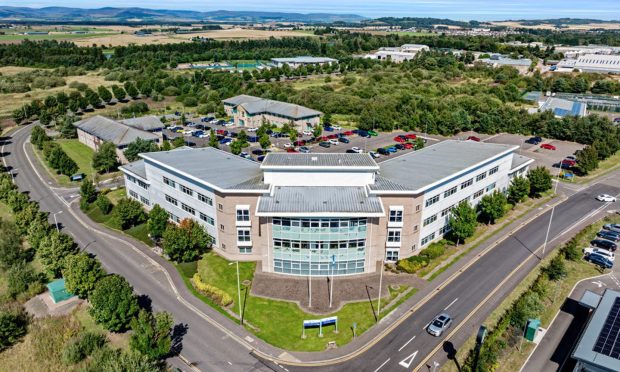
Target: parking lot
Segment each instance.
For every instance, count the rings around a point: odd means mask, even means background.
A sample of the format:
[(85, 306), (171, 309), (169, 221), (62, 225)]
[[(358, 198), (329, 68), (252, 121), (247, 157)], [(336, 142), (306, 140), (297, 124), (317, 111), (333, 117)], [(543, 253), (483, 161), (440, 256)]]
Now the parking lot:
[[(585, 146), (572, 142), (545, 139), (538, 145), (531, 144), (526, 142), (531, 136), (512, 134), (502, 134), (490, 135), (473, 132), (465, 132), (449, 137), (445, 137), (437, 135), (428, 135), (418, 132), (395, 131), (390, 133), (379, 133), (375, 136), (365, 137), (360, 136), (346, 129), (336, 129), (332, 131), (324, 130), (322, 141), (336, 140), (328, 147), (319, 146), (320, 141), (312, 141), (312, 136), (300, 134), (297, 141), (304, 141), (296, 145), (287, 137), (270, 137), (272, 145), (270, 151), (283, 151), (298, 152), (301, 145), (306, 147), (313, 153), (342, 153), (357, 147), (364, 152), (375, 151), (379, 148), (397, 145), (395, 138), (400, 135), (414, 134), (425, 140), (427, 146), (449, 139), (467, 140), (472, 137), (483, 142), (514, 145), (520, 147), (517, 152), (535, 160), (533, 166), (543, 165), (553, 171), (566, 156), (574, 154)], [(212, 129), (221, 133), (226, 130), (226, 134), (218, 134), (219, 139), (227, 138), (231, 142), (241, 130), (246, 130), (247, 135), (253, 138), (253, 133), (243, 128), (221, 125), (222, 121), (218, 124), (201, 122), (201, 118), (187, 119), (192, 124), (178, 127), (182, 130), (203, 130), (206, 134)], [(165, 129), (164, 134), (170, 141), (180, 136), (185, 139), (186, 145), (200, 147), (208, 146), (209, 138), (198, 138), (189, 134), (178, 133)], [(250, 147), (244, 149), (254, 160), (258, 160), (260, 145), (256, 142), (250, 142)], [(399, 150), (389, 155), (383, 155), (375, 160), (380, 162), (401, 154), (413, 151), (413, 149)], [(338, 136), (342, 136), (347, 132), (346, 139), (347, 143), (337, 141)], [(229, 144), (221, 143), (219, 148), (228, 152)], [(551, 144), (556, 150), (540, 148), (544, 144)]]

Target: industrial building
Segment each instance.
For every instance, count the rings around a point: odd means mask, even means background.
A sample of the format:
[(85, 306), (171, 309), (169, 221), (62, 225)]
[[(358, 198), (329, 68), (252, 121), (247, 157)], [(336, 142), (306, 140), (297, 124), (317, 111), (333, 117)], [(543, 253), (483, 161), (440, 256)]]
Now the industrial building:
[(609, 55), (587, 54), (574, 59), (566, 59), (559, 62), (556, 67), (555, 72), (571, 72), (576, 70), (582, 72), (600, 73), (609, 74), (620, 74), (620, 55)]
[(213, 250), (229, 260), (259, 261), (264, 272), (294, 275), (324, 275), (335, 262), (334, 276), (374, 272), (382, 259), (391, 262), (417, 254), (432, 242), (442, 238), (449, 230), (448, 222), (451, 211), (459, 202), (466, 201), (475, 206), (484, 195), (497, 191), (505, 192), (514, 176), (525, 174), (533, 160), (516, 154), (517, 146), (481, 143), (472, 141), (444, 141), (424, 149), (399, 156), (377, 164), (369, 154), (338, 153), (334, 154), (269, 153), (261, 164), (212, 148), (183, 148), (170, 151), (140, 154), (142, 160), (120, 167), (124, 174), (128, 197), (139, 200), (147, 210), (157, 203), (167, 210), (171, 220), (177, 223), (188, 217), (199, 222), (213, 238)]
[(235, 126), (254, 128), (260, 127), (264, 122), (276, 125), (280, 127), (285, 124), (293, 125), (300, 130), (304, 130), (315, 126), (320, 123), (321, 112), (299, 105), (256, 97), (247, 95), (240, 95), (223, 100), (224, 108), (227, 115), (233, 117)]
[(302, 66), (311, 65), (322, 65), (336, 63), (339, 61), (332, 58), (323, 57), (303, 56), (298, 57), (286, 58), (272, 58), (271, 61), (272, 64), (277, 67), (283, 67), (285, 64), (292, 68), (297, 68)]
[(526, 73), (532, 64), (532, 60), (527, 58), (521, 58), (517, 59), (495, 54), (487, 58), (480, 58), (475, 61), (477, 61), (491, 66), (495, 68), (499, 67), (508, 66), (516, 68), (521, 73)]
[(391, 60), (392, 62), (399, 63), (410, 60), (414, 59), (416, 55), (420, 52), (429, 50), (429, 46), (418, 44), (405, 44), (399, 47), (382, 47), (377, 52), (367, 54), (363, 57), (368, 59), (387, 60)]
[(587, 105), (585, 102), (581, 102), (564, 99), (555, 97), (548, 97), (541, 102), (539, 109), (541, 112), (545, 111), (549, 111), (553, 112), (554, 116), (558, 118), (562, 118), (568, 116), (584, 117), (587, 113)]

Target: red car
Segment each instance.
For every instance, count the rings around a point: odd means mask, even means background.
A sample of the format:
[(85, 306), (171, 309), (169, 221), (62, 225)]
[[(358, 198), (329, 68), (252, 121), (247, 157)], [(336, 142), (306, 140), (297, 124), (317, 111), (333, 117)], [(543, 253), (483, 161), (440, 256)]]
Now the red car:
[(408, 139), (415, 140), (417, 138), (416, 134), (415, 134), (409, 133), (411, 134), (407, 134), (404, 136)]
[(576, 166), (576, 161), (571, 159), (565, 159), (561, 161), (561, 165), (565, 166), (566, 167), (572, 167)]
[(338, 139), (338, 135), (334, 134), (332, 134), (326, 137), (329, 139)]
[(289, 149), (288, 147), (286, 151), (289, 153), (296, 153), (299, 151), (295, 150), (295, 148), (290, 147)]
[(296, 146), (305, 146), (306, 144), (307, 143), (303, 140), (297, 140), (299, 141), (295, 141), (294, 144)]
[(402, 143), (406, 142), (406, 138), (402, 138), (401, 136), (396, 136), (395, 138), (394, 136), (394, 141), (399, 142), (397, 143)]
[(413, 149), (414, 145), (411, 143), (404, 143), (403, 146), (404, 144), (404, 149)]
[(321, 141), (325, 142), (323, 141), (328, 141), (328, 137), (326, 136), (322, 136), (320, 137), (316, 140)]
[(222, 135), (226, 135), (227, 133), (227, 131), (225, 130), (220, 129), (216, 131), (217, 134)]
[(346, 136), (350, 136), (354, 135), (354, 132), (350, 131), (346, 131), (342, 133), (342, 134)]
[(481, 139), (475, 136), (470, 136), (466, 139), (469, 140), (477, 142), (480, 142), (481, 140)]
[(550, 150), (556, 150), (556, 147), (554, 145), (548, 144), (544, 144), (540, 145), (540, 148)]

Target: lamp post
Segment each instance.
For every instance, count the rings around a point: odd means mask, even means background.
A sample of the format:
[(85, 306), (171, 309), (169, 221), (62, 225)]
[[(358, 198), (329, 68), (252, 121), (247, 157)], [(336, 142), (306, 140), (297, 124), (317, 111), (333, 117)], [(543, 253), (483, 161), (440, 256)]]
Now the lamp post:
[(243, 319), (241, 305), (240, 286), (239, 264), (239, 263), (238, 259), (237, 261), (229, 263), (229, 266), (235, 263), (236, 265), (237, 284), (238, 290), (238, 305), (240, 321), (240, 325), (242, 325)]
[(60, 211), (53, 213), (53, 216), (55, 224), (55, 225), (57, 232), (61, 232), (59, 230), (59, 228), (56, 216), (57, 214), (61, 214), (62, 212), (63, 211)]
[[(542, 255), (541, 259), (544, 258), (546, 247), (548, 240), (549, 235), (552, 221), (554, 216), (555, 204), (554, 204), (551, 210), (549, 222), (546, 233), (542, 251)], [(556, 183), (554, 189), (554, 194), (558, 193), (557, 192), (557, 188), (560, 182), (559, 179), (561, 171), (561, 162), (558, 166), (558, 171)]]
[(382, 280), (384, 268), (385, 258), (385, 256), (386, 252), (384, 248), (384, 255), (382, 258), (380, 269), (380, 275), (379, 288), (378, 303), (377, 314), (379, 318), (380, 316), (381, 296), (382, 288)]
[(433, 372), (435, 372), (437, 368), (440, 364), (436, 361), (433, 361)]
[(334, 274), (335, 258), (337, 256), (333, 255), (332, 254), (331, 270), (330, 290), (330, 296), (329, 305), (330, 309), (332, 307), (333, 289)]

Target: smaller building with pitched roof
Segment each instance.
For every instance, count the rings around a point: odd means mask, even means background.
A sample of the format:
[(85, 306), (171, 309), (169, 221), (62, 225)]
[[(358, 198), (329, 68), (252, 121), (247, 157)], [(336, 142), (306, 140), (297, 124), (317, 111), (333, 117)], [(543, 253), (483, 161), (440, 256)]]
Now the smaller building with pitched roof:
[(279, 126), (286, 124), (294, 126), (301, 130), (313, 127), (320, 123), (321, 112), (299, 105), (246, 95), (239, 95), (222, 101), (224, 105), (225, 111), (228, 115), (234, 118), (235, 125), (243, 127), (255, 128), (259, 127), (265, 122)]

